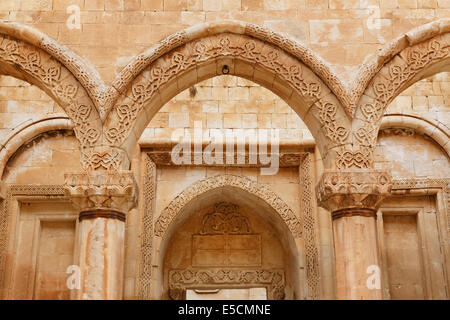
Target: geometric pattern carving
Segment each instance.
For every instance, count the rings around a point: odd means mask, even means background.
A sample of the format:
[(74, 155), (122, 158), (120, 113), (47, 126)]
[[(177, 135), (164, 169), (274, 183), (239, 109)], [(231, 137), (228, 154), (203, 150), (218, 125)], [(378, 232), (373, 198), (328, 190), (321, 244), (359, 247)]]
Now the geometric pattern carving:
[(232, 203), (225, 202), (215, 203), (213, 212), (204, 215), (202, 219), (201, 233), (192, 235), (192, 266), (200, 267), (211, 266), (261, 266), (261, 234), (252, 234), (249, 220), (246, 216), (239, 212), (239, 206)]
[(205, 288), (236, 288), (267, 287), (267, 298), (270, 300), (280, 300), (284, 299), (285, 293), (285, 279), (283, 270), (239, 269), (185, 269), (183, 270), (169, 270), (169, 295), (171, 299), (176, 300), (185, 299), (185, 293), (186, 289)]
[[(136, 56), (134, 60), (119, 73), (111, 85), (105, 85), (95, 70), (74, 53), (42, 33), (30, 27), (0, 21), (0, 63), (3, 73), (24, 78), (43, 89), (59, 103), (70, 117), (80, 146), (83, 166), (90, 170), (127, 169), (129, 162), (117, 149), (104, 151), (88, 150), (106, 142), (105, 148), (118, 147), (127, 139), (131, 139), (126, 146), (127, 153), (134, 150), (132, 144), (139, 137), (130, 136), (132, 128), (140, 117), (139, 113), (156, 91), (164, 90), (163, 86), (171, 83), (186, 72), (210, 61), (215, 63), (222, 58), (257, 65), (275, 75), (289, 91), (282, 93), (289, 97), (293, 92), (311, 108), (311, 116), (307, 120), (312, 122), (316, 141), (323, 154), (338, 158), (337, 168), (371, 168), (373, 164), (372, 157), (380, 119), (387, 104), (403, 89), (435, 65), (449, 58), (450, 48), (448, 39), (449, 21), (439, 20), (411, 31), (388, 44), (370, 61), (364, 63), (350, 85), (346, 85), (318, 55), (290, 38), (254, 24), (239, 22), (215, 22), (180, 31), (159, 42), (156, 46)], [(280, 90), (280, 83), (269, 83), (270, 89)], [(342, 149), (338, 152), (326, 152), (331, 148), (338, 147)], [(348, 141), (348, 147), (342, 147)]]
[(300, 190), (302, 221), (303, 230), (302, 234), (305, 245), (306, 267), (306, 276), (308, 287), (308, 297), (311, 299), (319, 299), (320, 297), (321, 280), (320, 275), (318, 240), (316, 231), (317, 229), (317, 225), (314, 208), (313, 187), (313, 180), (311, 172), (312, 154), (310, 153), (306, 153), (303, 158), (299, 167), (300, 175)]
[(450, 42), (443, 36), (437, 36), (428, 40), (407, 48), (400, 53), (396, 58), (391, 59), (373, 78), (365, 90), (366, 99), (361, 103), (357, 111), (361, 120), (353, 130), (353, 136), (355, 140), (362, 148), (366, 148), (372, 153), (375, 146), (379, 128), (383, 114), (389, 103), (414, 80), (427, 69), (439, 62), (449, 58), (450, 54)]
[(138, 288), (137, 297), (140, 300), (149, 300), (151, 299), (152, 267), (152, 261), (153, 239), (154, 234), (153, 227), (153, 221), (156, 190), (156, 167), (152, 160), (148, 156), (144, 156), (144, 168), (142, 198), (141, 208), (143, 208), (142, 212), (140, 238), (140, 250), (139, 271), (137, 279)]
[(245, 177), (226, 174), (204, 179), (196, 182), (187, 188), (173, 199), (167, 207), (163, 209), (155, 224), (155, 236), (162, 237), (173, 220), (181, 209), (193, 199), (208, 191), (218, 188), (227, 186), (239, 188), (252, 194), (258, 197), (264, 201), (270, 206), (275, 209), (278, 214), (284, 221), (294, 237), (298, 239), (301, 235), (301, 226), (298, 218), (293, 211), (283, 200), (267, 187), (259, 184)]
[(383, 199), (390, 194), (392, 183), (392, 179), (389, 173), (379, 170), (339, 171), (325, 170), (316, 187), (316, 193), (318, 201), (318, 205), (328, 210), (333, 213), (338, 210), (346, 208), (368, 208), (374, 211)]
[(0, 65), (4, 64), (15, 67), (18, 72), (24, 74), (29, 78), (33, 79), (35, 83), (52, 96), (56, 98), (58, 102), (70, 118), (74, 126), (74, 130), (79, 141), (82, 149), (94, 145), (98, 142), (102, 128), (98, 115), (97, 110), (88, 97), (86, 92), (83, 87), (58, 60), (50, 58), (49, 54), (43, 50), (29, 44), (6, 35), (0, 35)]
[(286, 54), (281, 49), (247, 36), (224, 33), (224, 34), (207, 37), (188, 43), (161, 57), (146, 69), (147, 77), (137, 77), (126, 94), (119, 99), (113, 113), (111, 113), (106, 123), (105, 136), (108, 141), (115, 145), (120, 145), (128, 136), (135, 122), (149, 101), (156, 95), (160, 94), (161, 87), (199, 65), (209, 62), (216, 64), (216, 59), (231, 57), (259, 66), (272, 72), (285, 82), (301, 97), (310, 104), (317, 101), (314, 107), (317, 111), (316, 119), (320, 122), (324, 129), (325, 136), (335, 143), (342, 144), (348, 136), (348, 130), (337, 117), (339, 105), (331, 101), (325, 94), (325, 86), (319, 78), (304, 70), (308, 68), (298, 60), (293, 59), (285, 60)]
[[(114, 112), (110, 114), (106, 123), (105, 136), (108, 141), (115, 145), (120, 145), (128, 136), (136, 120), (140, 118), (144, 108), (151, 99), (160, 93), (160, 88), (192, 69), (196, 68), (200, 64), (204, 65), (208, 62), (216, 64), (217, 59), (231, 57), (248, 63), (255, 64), (274, 73), (310, 105), (315, 101), (316, 118), (323, 127), (325, 136), (333, 142), (342, 145), (348, 136), (349, 131), (337, 116), (340, 105), (331, 101), (325, 94), (329, 91), (324, 91), (326, 86), (319, 78), (306, 71), (307, 67), (298, 60), (294, 59), (286, 59), (287, 55), (282, 49), (272, 46), (257, 39), (242, 35), (237, 35), (229, 33), (206, 37), (190, 42), (159, 58), (146, 69), (147, 77), (139, 76), (132, 82), (131, 87), (117, 102)], [(230, 74), (234, 74), (232, 69)]]

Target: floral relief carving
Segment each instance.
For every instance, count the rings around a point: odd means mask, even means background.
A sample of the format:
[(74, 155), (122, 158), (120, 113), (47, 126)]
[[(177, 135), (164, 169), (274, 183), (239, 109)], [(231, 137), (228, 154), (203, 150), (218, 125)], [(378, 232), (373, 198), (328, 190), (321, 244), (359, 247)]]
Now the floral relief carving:
[(301, 226), (298, 218), (293, 211), (285, 202), (266, 186), (262, 186), (255, 182), (247, 178), (233, 175), (221, 175), (201, 180), (193, 184), (178, 195), (175, 198), (166, 208), (164, 208), (155, 223), (155, 236), (163, 237), (170, 224), (182, 208), (193, 199), (202, 194), (210, 190), (226, 186), (237, 187), (259, 197), (276, 210), (279, 216), (283, 219), (295, 238), (301, 237)]
[(239, 287), (241, 288), (258, 286), (267, 288), (267, 298), (270, 300), (282, 300), (285, 296), (285, 278), (283, 270), (261, 269), (250, 269), (246, 270), (238, 269), (211, 269), (195, 269), (173, 270), (169, 270), (169, 295), (171, 299), (176, 300), (184, 299), (186, 289), (199, 287), (204, 288), (210, 287), (215, 288), (223, 286), (224, 288), (231, 287)]
[(200, 63), (204, 63), (222, 57), (231, 57), (241, 59), (262, 66), (271, 71), (286, 82), (310, 103), (319, 100), (318, 104), (319, 114), (318, 119), (325, 128), (326, 137), (336, 143), (341, 144), (348, 136), (348, 130), (336, 117), (338, 106), (334, 103), (322, 100), (323, 83), (319, 80), (313, 81), (303, 76), (303, 65), (298, 61), (291, 59), (295, 64), (287, 64), (284, 58), (286, 53), (275, 47), (245, 36), (230, 34), (223, 34), (205, 38), (191, 42), (167, 54), (156, 61), (146, 69), (147, 76), (138, 78), (132, 85), (126, 96), (121, 99), (111, 122), (107, 125), (106, 138), (110, 143), (117, 145), (121, 143), (127, 138), (138, 115), (152, 97), (157, 93), (159, 88), (173, 79), (180, 76), (184, 72), (194, 68)]
[(202, 235), (227, 234), (247, 234), (251, 233), (250, 226), (248, 218), (239, 212), (239, 206), (234, 204), (230, 203), (221, 202), (216, 204), (213, 212), (205, 215), (202, 220), (202, 226), (200, 234)]

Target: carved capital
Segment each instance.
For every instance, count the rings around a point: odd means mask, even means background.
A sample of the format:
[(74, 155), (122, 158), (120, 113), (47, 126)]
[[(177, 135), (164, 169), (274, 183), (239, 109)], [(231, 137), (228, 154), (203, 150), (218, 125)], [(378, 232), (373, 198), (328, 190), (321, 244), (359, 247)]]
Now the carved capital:
[[(316, 188), (318, 200), (318, 205), (332, 212), (342, 212), (343, 209), (351, 209), (352, 214), (364, 213), (365, 216), (369, 211), (374, 212), (382, 200), (390, 193), (392, 186), (392, 179), (390, 174), (384, 171), (368, 170), (361, 170), (357, 171), (325, 171), (322, 176)], [(355, 209), (368, 209), (366, 210), (353, 210)]]
[(75, 205), (79, 208), (81, 212), (95, 212), (100, 210), (104, 212), (117, 212), (125, 214), (136, 205), (137, 193), (137, 185), (133, 173), (129, 171), (92, 171), (85, 173), (73, 173), (65, 174), (65, 192), (71, 199)]

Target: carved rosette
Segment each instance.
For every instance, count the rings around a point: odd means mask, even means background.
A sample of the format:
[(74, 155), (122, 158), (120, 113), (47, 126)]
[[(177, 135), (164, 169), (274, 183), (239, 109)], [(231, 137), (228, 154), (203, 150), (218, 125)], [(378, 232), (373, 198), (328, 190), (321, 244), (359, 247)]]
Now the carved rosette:
[(390, 174), (384, 171), (377, 171), (361, 170), (359, 171), (325, 171), (316, 187), (318, 201), (318, 205), (332, 212), (334, 218), (344, 215), (374, 215), (375, 211), (382, 200), (390, 193), (392, 186), (392, 179)]
[(137, 185), (133, 173), (129, 171), (91, 171), (86, 173), (75, 173), (65, 174), (65, 184), (64, 186), (66, 195), (70, 197), (73, 202), (80, 210), (80, 219), (84, 213), (92, 214), (95, 212), (101, 217), (102, 213), (112, 218), (116, 218), (123, 221), (126, 213), (136, 205)]

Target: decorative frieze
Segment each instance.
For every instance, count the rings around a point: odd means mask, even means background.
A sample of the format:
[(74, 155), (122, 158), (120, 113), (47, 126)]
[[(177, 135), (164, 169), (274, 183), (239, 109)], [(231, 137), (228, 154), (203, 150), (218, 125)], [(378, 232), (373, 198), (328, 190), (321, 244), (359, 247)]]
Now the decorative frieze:
[(185, 298), (186, 289), (205, 288), (213, 288), (215, 289), (219, 287), (230, 288), (267, 287), (267, 298), (270, 300), (280, 300), (284, 299), (285, 293), (285, 278), (283, 270), (248, 269), (233, 269), (229, 268), (219, 269), (209, 269), (195, 269), (173, 270), (169, 270), (169, 295), (172, 300), (180, 300)]

